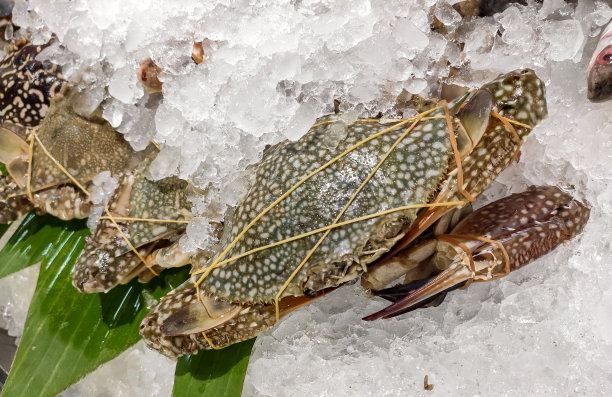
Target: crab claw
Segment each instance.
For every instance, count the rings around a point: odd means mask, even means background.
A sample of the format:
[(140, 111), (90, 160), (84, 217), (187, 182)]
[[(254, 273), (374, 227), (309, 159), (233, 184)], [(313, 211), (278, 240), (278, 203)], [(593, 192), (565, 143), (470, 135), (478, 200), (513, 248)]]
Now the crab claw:
[(572, 238), (581, 232), (588, 219), (590, 211), (587, 207), (556, 187), (531, 187), (528, 191), (510, 196), (495, 202), (472, 213), (456, 226), (449, 235), (438, 236), (437, 251), (427, 264), (433, 273), (437, 269), (444, 269), (437, 276), (427, 281), (421, 286), (410, 288), (402, 286), (379, 291), (377, 294), (396, 302), (384, 309), (363, 319), (367, 321), (395, 316), (424, 306), (451, 291), (468, 285), (472, 281), (486, 281), (502, 277), (553, 250), (560, 244)]
[(463, 157), (472, 149), (473, 142), (479, 142), (487, 129), (489, 123), (491, 111), (494, 105), (494, 98), (490, 91), (486, 89), (479, 89), (474, 93), (466, 104), (462, 107), (457, 116), (461, 124), (458, 133), (458, 139), (459, 151)]
[[(432, 302), (445, 297), (446, 293), (465, 286), (469, 280), (473, 278), (473, 273), (460, 261), (457, 262), (421, 287), (417, 289), (408, 290), (406, 296), (402, 299), (398, 300), (392, 305), (378, 312), (363, 318), (366, 321), (372, 321), (381, 318), (389, 318), (412, 311), (427, 305)], [(376, 295), (395, 295), (402, 292), (404, 286), (393, 287), (376, 293)]]
[[(169, 357), (174, 358), (187, 354), (194, 354), (201, 349), (219, 348), (256, 337), (260, 333), (275, 326), (275, 305), (271, 303), (235, 303), (217, 299), (212, 295), (200, 289), (199, 293), (190, 279), (161, 299), (144, 318), (140, 327), (140, 333), (149, 347)], [(291, 296), (282, 298), (279, 304), (279, 314), (281, 318), (314, 300), (331, 292), (335, 288), (320, 291), (312, 298), (301, 296), (297, 297)]]

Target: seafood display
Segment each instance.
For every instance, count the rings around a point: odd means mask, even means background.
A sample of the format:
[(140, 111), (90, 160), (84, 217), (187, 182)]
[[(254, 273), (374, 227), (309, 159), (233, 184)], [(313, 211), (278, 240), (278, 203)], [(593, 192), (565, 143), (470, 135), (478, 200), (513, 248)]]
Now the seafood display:
[(608, 100), (612, 95), (612, 23), (609, 23), (603, 30), (596, 48), (589, 63), (587, 71), (587, 98), (593, 102), (600, 102)]
[[(560, 246), (589, 233), (605, 206), (606, 180), (581, 153), (590, 145), (578, 134), (567, 136), (568, 126), (599, 131), (605, 117), (596, 104), (612, 98), (612, 9), (599, 1), (578, 6), (575, 1), (473, 0), (377, 4), (365, 1), (341, 12), (323, 3), (290, 2), (234, 14), (230, 5), (202, 3), (156, 14), (140, 9), (123, 16), (129, 27), (117, 25), (117, 14), (82, 7), (93, 28), (76, 41), (73, 26), (48, 25), (48, 5), (31, 0), (24, 4), (7, 0), (0, 4), (6, 55), (0, 63), (0, 214), (2, 245), (30, 219), (70, 226), (72, 250), (62, 271), (67, 302), (88, 301), (101, 318), (99, 335), (119, 335), (116, 351), (102, 353), (96, 367), (139, 341), (141, 350), (168, 362), (157, 353), (178, 361), (177, 378), (194, 357), (211, 357), (216, 349), (251, 349), (252, 344), (233, 345), (258, 337), (245, 384), (274, 368), (265, 352), (318, 346), (314, 336), (324, 323), (344, 346), (352, 344), (361, 360), (384, 345), (403, 353), (412, 347), (410, 370), (423, 368), (424, 390), (447, 390), (459, 381), (439, 375), (453, 366), (424, 367), (438, 345), (447, 354), (488, 354), (488, 365), (497, 373), (495, 343), (508, 350), (504, 326), (557, 328), (564, 323), (539, 314), (549, 304), (557, 311), (567, 305), (575, 312), (600, 299), (606, 312), (605, 290), (599, 296), (575, 297), (566, 292), (585, 289), (583, 243)], [(456, 339), (472, 336), (500, 318), (503, 326), (481, 335), (487, 346), (465, 350)], [(587, 70), (587, 102), (583, 81), (560, 88), (560, 79), (583, 73), (588, 59), (582, 51), (593, 46), (602, 30)], [(268, 395), (281, 380), (262, 381), (244, 394)], [(155, 30), (179, 20), (186, 25), (166, 39)], [(585, 115), (564, 117), (579, 95)], [(307, 352), (329, 369), (333, 361), (314, 348)], [(50, 272), (43, 257), (36, 294)], [(89, 218), (67, 224), (31, 215), (49, 214), (64, 221)], [(548, 286), (557, 265), (563, 266), (560, 278)], [(576, 38), (565, 47), (557, 43), (561, 36)], [(58, 1), (57, 13), (66, 13), (62, 0)], [(528, 314), (516, 313), (533, 301)], [(346, 357), (341, 347), (329, 354)], [(117, 31), (116, 48), (108, 32)], [(52, 338), (62, 336), (51, 323)], [(523, 267), (555, 251), (534, 266)], [(552, 140), (558, 153), (546, 149)], [(484, 386), (478, 393), (494, 394)], [(576, 326), (567, 335), (583, 332)], [(7, 275), (20, 270), (16, 263)], [(159, 27), (148, 26), (159, 17)]]

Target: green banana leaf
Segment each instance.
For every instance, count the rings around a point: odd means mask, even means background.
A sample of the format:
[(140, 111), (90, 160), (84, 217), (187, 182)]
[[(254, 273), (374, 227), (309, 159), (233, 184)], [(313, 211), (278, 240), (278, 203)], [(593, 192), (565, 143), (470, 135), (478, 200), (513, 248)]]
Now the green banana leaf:
[[(62, 249), (62, 247), (87, 230), (84, 221), (78, 220), (67, 222), (62, 221), (50, 215), (37, 216), (32, 212), (26, 216), (0, 252), (0, 278), (4, 277), (36, 263)], [(9, 225), (2, 225), (6, 229)]]
[[(26, 395), (53, 396), (59, 393), (105, 362), (115, 357), (139, 340), (138, 327), (147, 310), (143, 293), (159, 298), (187, 278), (187, 269), (173, 269), (145, 286), (135, 281), (127, 285), (118, 287), (106, 294), (80, 294), (71, 284), (71, 271), (84, 246), (84, 237), (90, 233), (82, 222), (77, 222), (59, 223), (58, 241), (53, 242), (47, 251), (39, 247), (48, 245), (48, 239), (41, 238), (40, 232), (24, 233), (25, 238), (14, 235), (7, 245), (8, 253), (18, 252), (22, 255), (6, 257), (21, 259), (28, 258), (27, 249), (17, 250), (18, 245), (36, 247), (37, 252), (44, 252), (39, 278), (28, 313), (24, 332), (2, 396), (21, 396)], [(8, 264), (3, 258), (0, 254), (0, 263)], [(21, 225), (29, 232), (34, 231), (25, 225)]]
[(242, 389), (249, 358), (255, 339), (251, 339), (219, 350), (204, 350), (195, 355), (181, 357), (178, 361), (176, 369), (173, 393), (173, 397), (210, 396), (240, 396)]
[[(3, 396), (54, 396), (76, 382), (103, 363), (112, 359), (139, 340), (138, 327), (146, 312), (145, 296), (158, 299), (187, 278), (189, 269), (170, 269), (146, 285), (135, 282), (115, 288), (106, 294), (80, 294), (71, 284), (71, 272), (84, 244), (84, 238), (90, 233), (83, 221), (63, 222), (53, 217), (28, 214), (0, 252), (0, 278), (43, 260), (39, 277), (27, 318), (23, 336), (3, 392)], [(195, 391), (204, 396), (240, 396), (253, 340), (218, 351), (207, 351), (180, 359), (177, 367), (174, 394), (178, 396), (191, 394)], [(6, 229), (7, 225), (0, 225), (0, 236)]]

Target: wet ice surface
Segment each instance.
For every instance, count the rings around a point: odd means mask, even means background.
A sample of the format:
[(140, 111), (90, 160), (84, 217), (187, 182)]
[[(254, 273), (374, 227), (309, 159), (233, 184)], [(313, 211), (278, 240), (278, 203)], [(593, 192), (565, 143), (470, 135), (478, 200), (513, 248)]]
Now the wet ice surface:
[[(214, 6), (196, 0), (177, 3), (107, 1), (103, 2), (29, 1), (34, 12), (25, 13), (25, 2), (16, 2), (15, 19), (35, 32), (35, 39), (46, 40), (52, 30), (59, 42), (45, 54), (63, 64), (70, 78), (80, 75), (95, 85), (86, 109), (103, 100), (104, 116), (138, 148), (153, 138), (163, 146), (153, 175), (180, 174), (200, 186), (215, 186), (194, 204), (197, 214), (218, 221), (224, 209), (219, 200), (233, 205), (248, 186), (240, 170), (257, 159), (265, 145), (287, 138), (298, 139), (317, 116), (330, 112), (334, 98), (341, 100), (343, 109), (363, 115), (385, 112), (388, 116), (400, 91), (436, 95), (438, 78), (474, 87), (500, 73), (521, 67), (532, 67), (547, 84), (549, 118), (536, 128), (523, 147), (520, 163), (507, 169), (481, 199), (481, 203), (523, 190), (531, 184), (555, 184), (575, 188), (578, 197), (592, 204), (591, 220), (580, 238), (500, 281), (472, 285), (468, 290), (451, 293), (440, 307), (419, 311), (390, 320), (365, 323), (359, 319), (383, 307), (383, 301), (368, 299), (358, 286), (348, 286), (289, 316), (257, 340), (245, 383), (244, 395), (451, 395), (455, 396), (559, 394), (604, 395), (612, 386), (612, 274), (609, 267), (612, 256), (608, 231), (612, 226), (612, 158), (612, 102), (594, 105), (586, 100), (586, 66), (601, 26), (612, 18), (612, 10), (603, 2), (582, 1), (576, 11), (560, 0), (545, 1), (543, 7), (513, 7), (494, 17), (461, 21), (449, 6), (439, 7), (435, 15), (466, 44), (462, 55), (457, 45), (431, 30), (427, 7), (436, 1), (360, 1), (352, 2), (292, 1), (260, 2), (257, 8), (239, 0)], [(174, 374), (166, 359), (136, 347), (87, 377), (69, 393), (110, 395), (111, 390), (129, 395), (169, 395)], [(165, 70), (163, 99), (148, 94), (136, 82), (135, 67), (149, 55)], [(206, 240), (206, 227), (200, 216), (184, 246), (196, 247)], [(189, 60), (192, 41), (204, 40), (206, 62), (197, 66)], [(435, 385), (432, 393), (423, 390), (423, 376)], [(11, 314), (23, 324), (25, 305)], [(452, 73), (448, 66), (459, 66), (462, 59), (466, 62), (459, 73)], [(152, 379), (159, 383), (159, 389), (144, 387)]]

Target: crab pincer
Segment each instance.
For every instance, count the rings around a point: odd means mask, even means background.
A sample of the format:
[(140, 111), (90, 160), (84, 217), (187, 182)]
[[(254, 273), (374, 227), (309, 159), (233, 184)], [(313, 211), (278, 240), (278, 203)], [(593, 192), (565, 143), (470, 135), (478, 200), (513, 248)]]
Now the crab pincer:
[[(470, 282), (488, 281), (502, 277), (544, 255), (580, 233), (588, 220), (590, 212), (589, 208), (558, 188), (551, 186), (532, 186), (529, 190), (509, 196), (483, 207), (467, 216), (450, 233), (439, 235), (414, 247), (394, 260), (399, 261), (411, 261), (414, 267), (407, 272), (404, 284), (373, 292), (395, 303), (363, 319), (368, 321), (391, 317), (417, 309), (431, 303), (439, 304), (447, 292), (468, 286)], [(430, 245), (431, 255), (423, 259), (423, 247)]]

